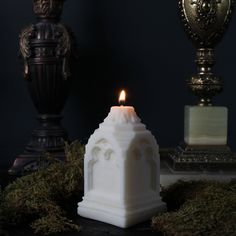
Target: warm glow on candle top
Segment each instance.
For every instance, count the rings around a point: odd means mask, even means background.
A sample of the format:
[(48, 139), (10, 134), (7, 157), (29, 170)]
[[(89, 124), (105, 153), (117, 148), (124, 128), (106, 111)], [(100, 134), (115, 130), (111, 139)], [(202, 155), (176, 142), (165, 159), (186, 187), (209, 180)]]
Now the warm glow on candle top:
[(125, 90), (122, 90), (119, 97), (119, 102), (121, 105), (125, 103), (126, 99), (126, 94)]

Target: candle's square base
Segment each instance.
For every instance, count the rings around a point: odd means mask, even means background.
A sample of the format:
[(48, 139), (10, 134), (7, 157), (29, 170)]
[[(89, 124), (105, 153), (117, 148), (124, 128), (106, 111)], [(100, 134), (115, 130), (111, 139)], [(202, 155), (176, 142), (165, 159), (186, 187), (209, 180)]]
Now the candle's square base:
[(83, 217), (99, 221), (113, 225), (122, 228), (127, 228), (142, 222), (149, 220), (158, 213), (166, 211), (166, 205), (161, 200), (148, 204), (144, 204), (138, 207), (126, 208), (125, 206), (121, 207), (103, 204), (95, 201), (84, 200), (79, 204), (78, 210), (78, 214)]
[(232, 152), (228, 146), (208, 145), (192, 145), (182, 144), (175, 149), (169, 152), (165, 159), (166, 162), (171, 169), (175, 171), (231, 171), (236, 170), (236, 155)]

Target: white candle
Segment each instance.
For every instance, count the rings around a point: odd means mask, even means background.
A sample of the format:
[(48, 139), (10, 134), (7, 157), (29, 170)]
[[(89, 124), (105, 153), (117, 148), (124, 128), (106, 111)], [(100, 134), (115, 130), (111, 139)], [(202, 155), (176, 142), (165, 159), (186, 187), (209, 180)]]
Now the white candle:
[[(112, 107), (108, 116), (90, 138), (86, 148), (84, 167), (85, 191), (83, 201), (78, 204), (78, 214), (84, 217), (101, 221), (121, 227), (125, 228), (149, 219), (158, 212), (165, 210), (165, 204), (161, 201), (160, 194), (160, 175), (159, 171), (160, 167), (159, 152), (158, 146), (154, 137), (146, 128), (137, 115), (133, 107), (129, 106)], [(125, 101), (125, 92), (121, 92), (120, 102)]]

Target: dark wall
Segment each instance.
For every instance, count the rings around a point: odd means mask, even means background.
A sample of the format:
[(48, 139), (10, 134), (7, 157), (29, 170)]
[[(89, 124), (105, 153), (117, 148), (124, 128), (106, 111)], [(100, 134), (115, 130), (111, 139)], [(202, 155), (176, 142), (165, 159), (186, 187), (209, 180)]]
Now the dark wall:
[[(68, 0), (65, 4), (62, 21), (72, 28), (77, 38), (80, 51), (80, 56), (74, 76), (74, 84), (71, 94), (64, 111), (64, 126), (68, 129), (71, 139), (86, 140), (107, 114), (111, 106), (117, 104), (118, 91), (122, 88), (126, 88), (129, 96), (128, 102), (136, 108), (137, 112), (143, 121), (156, 137), (161, 147), (176, 146), (183, 138), (184, 104), (193, 104), (196, 100), (188, 91), (184, 81), (195, 72), (194, 57), (194, 49), (182, 29), (177, 12), (177, 0), (167, 0), (163, 1), (151, 0)], [(13, 0), (9, 1), (1, 1), (0, 12), (0, 73), (1, 77), (0, 96), (1, 119), (0, 126), (0, 166), (9, 166), (16, 155), (22, 152), (36, 123), (34, 118), (36, 112), (31, 102), (22, 74), (23, 66), (18, 57), (18, 36), (21, 29), (25, 26), (34, 21), (31, 0)], [(235, 100), (236, 80), (235, 76), (236, 58), (236, 36), (235, 32), (236, 22), (236, 17), (233, 17), (232, 23), (222, 43), (216, 49), (217, 64), (214, 70), (225, 79), (225, 88), (223, 93), (215, 99), (215, 104), (228, 106), (229, 110), (229, 145), (236, 151), (236, 105)]]

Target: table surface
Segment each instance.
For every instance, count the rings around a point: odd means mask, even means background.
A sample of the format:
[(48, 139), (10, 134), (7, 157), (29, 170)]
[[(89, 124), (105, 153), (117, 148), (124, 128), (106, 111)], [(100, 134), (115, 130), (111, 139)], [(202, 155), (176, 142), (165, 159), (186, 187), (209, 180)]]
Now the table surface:
[[(78, 236), (76, 235), (83, 236), (107, 236), (105, 235), (114, 236), (150, 236), (154, 235), (156, 236), (161, 235), (154, 232), (152, 231), (150, 227), (150, 222), (143, 223), (128, 229), (123, 229), (110, 225), (100, 222), (86, 219), (82, 218), (78, 218), (78, 222), (81, 226), (82, 227), (80, 233), (76, 232), (64, 233), (56, 234), (56, 236)], [(13, 230), (10, 234), (9, 236), (32, 236), (33, 234), (31, 230), (27, 229), (23, 229), (19, 230)]]

